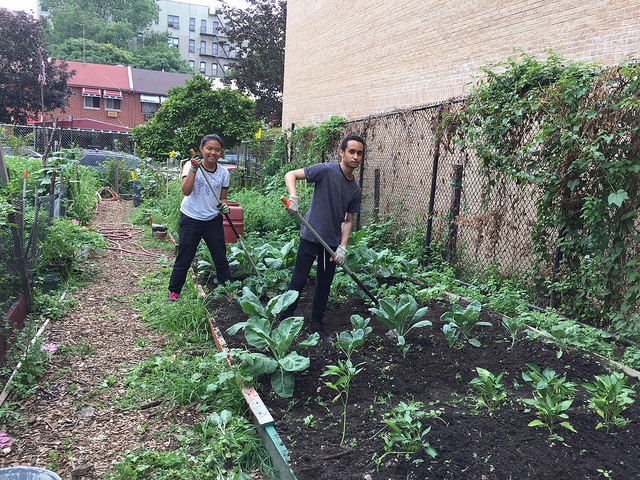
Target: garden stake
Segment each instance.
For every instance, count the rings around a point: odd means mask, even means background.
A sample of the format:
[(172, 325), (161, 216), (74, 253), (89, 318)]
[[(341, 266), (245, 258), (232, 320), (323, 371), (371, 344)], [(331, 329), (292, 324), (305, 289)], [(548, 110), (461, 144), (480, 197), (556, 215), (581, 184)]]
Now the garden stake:
[[(335, 253), (299, 212), (295, 211), (295, 216), (309, 231), (314, 236), (330, 255), (331, 257), (335, 257)], [(377, 299), (370, 291), (355, 275), (349, 268), (346, 263), (342, 265), (342, 268), (356, 283), (371, 300), (377, 305), (379, 304)], [(283, 195), (280, 200), (285, 204), (285, 208), (289, 204), (289, 200)]]
[[(248, 258), (254, 270), (258, 276), (261, 276), (254, 262), (243, 241), (233, 223), (228, 213), (224, 214), (224, 215), (233, 232), (241, 246), (244, 252)], [(203, 176), (206, 182), (214, 196), (219, 205), (221, 203), (220, 199), (216, 193), (207, 176), (201, 163), (199, 167), (202, 171)]]

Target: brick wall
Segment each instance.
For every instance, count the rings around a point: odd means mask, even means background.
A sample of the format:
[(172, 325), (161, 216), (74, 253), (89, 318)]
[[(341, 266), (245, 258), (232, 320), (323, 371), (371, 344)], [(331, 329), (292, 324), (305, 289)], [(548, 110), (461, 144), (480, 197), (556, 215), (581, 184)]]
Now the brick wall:
[(353, 0), (348, 3), (324, 0), (288, 0), (287, 34), (283, 104), (283, 126), (315, 124), (337, 115), (351, 119), (439, 101), (465, 94), (482, 66), (506, 59), (518, 48), (532, 54), (541, 54), (547, 49), (554, 49), (570, 60), (594, 60), (606, 64), (618, 63), (632, 53), (640, 51), (640, 5), (638, 0), (516, 0), (504, 1), (438, 0)]
[(100, 109), (84, 109), (84, 99), (82, 95), (82, 88), (76, 87), (71, 87), (75, 95), (69, 96), (69, 104), (64, 113), (56, 112), (55, 115), (61, 120), (66, 120), (68, 116), (73, 117), (74, 122), (80, 119), (89, 119), (99, 121), (105, 123), (104, 130), (110, 130), (109, 125), (113, 125), (121, 127), (132, 128), (145, 122), (142, 112), (139, 93), (122, 91), (121, 110), (117, 112), (117, 117), (110, 117), (107, 110), (105, 110), (105, 98), (100, 98)]

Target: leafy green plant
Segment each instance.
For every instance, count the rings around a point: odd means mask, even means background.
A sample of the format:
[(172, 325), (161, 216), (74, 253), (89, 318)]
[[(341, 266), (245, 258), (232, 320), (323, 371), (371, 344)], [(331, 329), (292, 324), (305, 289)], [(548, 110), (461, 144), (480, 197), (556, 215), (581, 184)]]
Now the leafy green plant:
[(634, 394), (634, 390), (626, 386), (628, 380), (627, 376), (620, 372), (614, 372), (608, 375), (596, 375), (593, 382), (583, 383), (582, 386), (589, 392), (590, 396), (588, 403), (589, 407), (601, 417), (603, 421), (597, 424), (596, 429), (605, 427), (608, 433), (613, 426), (623, 426), (629, 423), (629, 420), (622, 418), (621, 415), (628, 405), (636, 401), (630, 397)]
[(576, 387), (575, 383), (567, 381), (566, 375), (559, 375), (552, 369), (548, 368), (540, 369), (540, 367), (534, 364), (528, 364), (528, 370), (522, 373), (522, 378), (526, 383), (532, 387), (537, 395), (542, 396), (548, 393), (553, 396), (557, 395), (574, 397), (576, 392)]
[(56, 265), (60, 268), (62, 273), (66, 274), (70, 273), (73, 263), (77, 256), (83, 249), (94, 250), (105, 246), (106, 242), (103, 236), (96, 232), (90, 230), (83, 226), (77, 221), (67, 218), (60, 217), (52, 219), (51, 225), (47, 228), (45, 237), (41, 244), (41, 257), (40, 261), (41, 265), (46, 266)]
[[(401, 456), (410, 461), (418, 452), (423, 452), (433, 458), (437, 457), (437, 452), (426, 439), (432, 427), (423, 425), (422, 420), (426, 418), (433, 418), (439, 415), (439, 411), (429, 413), (423, 410), (424, 406), (422, 402), (407, 402), (401, 401), (397, 406), (383, 416), (383, 422), (388, 429), (381, 434), (384, 452), (382, 455), (374, 454), (373, 460), (378, 470), (386, 456)], [(412, 463), (418, 464), (423, 461), (415, 458)]]
[(446, 312), (441, 316), (441, 320), (448, 323), (459, 330), (464, 339), (473, 346), (478, 347), (481, 345), (480, 341), (476, 338), (471, 337), (471, 331), (474, 327), (481, 326), (491, 326), (491, 322), (478, 321), (481, 309), (481, 303), (474, 299), (466, 308), (457, 303), (452, 305), (452, 311)]
[(416, 300), (411, 295), (402, 295), (397, 302), (391, 298), (382, 298), (379, 302), (379, 307), (370, 307), (369, 311), (376, 315), (376, 319), (386, 327), (390, 328), (395, 336), (403, 354), (406, 355), (410, 346), (406, 342), (406, 336), (408, 332), (415, 328), (420, 328), (433, 325), (429, 320), (421, 320), (427, 312), (428, 307), (418, 308)]
[(571, 346), (577, 343), (579, 334), (579, 324), (576, 323), (570, 320), (564, 320), (553, 326), (548, 331), (543, 329), (542, 333), (543, 337), (556, 345), (557, 349), (556, 354), (557, 358), (561, 358), (564, 352)]
[(495, 375), (489, 371), (480, 367), (476, 367), (477, 376), (472, 379), (469, 383), (475, 389), (478, 394), (477, 401), (478, 405), (486, 407), (491, 414), (500, 407), (499, 406), (507, 400), (507, 394), (502, 379), (506, 372)]
[(449, 323), (447, 323), (442, 326), (442, 331), (448, 344), (449, 348), (453, 348), (458, 345), (458, 341), (460, 337), (460, 332), (457, 327)]
[(520, 400), (524, 403), (533, 407), (536, 412), (537, 418), (531, 421), (527, 426), (534, 427), (547, 427), (549, 434), (549, 439), (554, 440), (563, 441), (564, 439), (559, 435), (555, 431), (557, 427), (562, 427), (575, 433), (576, 431), (572, 425), (568, 422), (568, 416), (566, 412), (571, 406), (573, 399), (564, 399), (558, 395), (547, 394), (543, 395), (536, 395), (532, 398), (527, 398)]
[(532, 421), (527, 425), (533, 427), (546, 427), (549, 432), (549, 439), (563, 441), (562, 437), (555, 432), (557, 427), (562, 427), (575, 433), (574, 427), (568, 422), (568, 416), (566, 412), (571, 406), (576, 391), (575, 384), (566, 380), (566, 375), (559, 376), (554, 370), (548, 368), (540, 369), (537, 365), (529, 364), (529, 370), (522, 373), (523, 380), (533, 388), (533, 398), (520, 400), (525, 404), (534, 407), (538, 418)]
[(337, 339), (334, 345), (346, 355), (346, 360), (339, 359), (337, 365), (327, 365), (321, 376), (324, 377), (335, 377), (336, 381), (325, 381), (325, 385), (338, 393), (333, 399), (333, 402), (340, 400), (343, 407), (342, 415), (343, 419), (342, 426), (342, 433), (340, 445), (344, 443), (346, 433), (347, 415), (347, 409), (349, 398), (349, 390), (351, 382), (356, 375), (362, 371), (364, 363), (354, 365), (351, 359), (353, 352), (364, 344), (365, 338), (373, 330), (368, 325), (370, 319), (365, 319), (359, 315), (352, 315), (350, 319), (353, 329), (350, 331), (343, 331), (338, 334)]
[[(294, 373), (306, 370), (310, 363), (309, 358), (301, 356), (293, 348), (295, 338), (303, 328), (304, 317), (287, 317), (274, 327), (278, 315), (282, 312), (297, 298), (298, 292), (291, 290), (272, 298), (264, 308), (258, 297), (246, 287), (243, 290), (243, 296), (238, 300), (244, 312), (250, 315), (249, 319), (245, 322), (240, 322), (229, 328), (227, 332), (232, 335), (242, 329), (248, 343), (255, 348), (269, 353), (243, 351), (237, 354), (241, 361), (240, 370), (250, 375), (257, 376), (271, 374), (271, 385), (275, 393), (283, 397), (292, 397), (296, 379)], [(319, 333), (313, 333), (305, 340), (298, 342), (297, 347), (306, 348), (317, 344), (319, 340)]]
[(525, 320), (522, 316), (510, 317), (504, 316), (502, 319), (502, 324), (509, 334), (511, 339), (511, 343), (509, 348), (511, 351), (516, 344), (518, 335), (524, 326), (525, 324)]

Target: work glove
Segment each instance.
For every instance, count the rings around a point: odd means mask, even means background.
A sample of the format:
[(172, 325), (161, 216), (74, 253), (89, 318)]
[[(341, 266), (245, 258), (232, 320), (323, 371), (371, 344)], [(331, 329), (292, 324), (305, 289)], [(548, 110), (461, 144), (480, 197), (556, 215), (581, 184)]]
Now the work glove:
[(226, 203), (219, 203), (217, 206), (218, 210), (224, 215), (227, 215), (229, 212), (230, 211)]
[(345, 265), (347, 252), (345, 248), (340, 245), (336, 248), (336, 249), (334, 258), (333, 259), (337, 266), (341, 266)]
[(190, 170), (195, 173), (198, 171), (200, 165), (199, 161), (195, 159), (191, 159), (190, 162), (191, 163)]
[(298, 212), (299, 202), (299, 197), (297, 196), (290, 195), (288, 198), (288, 203), (287, 201), (286, 207), (287, 211), (292, 215), (293, 215)]

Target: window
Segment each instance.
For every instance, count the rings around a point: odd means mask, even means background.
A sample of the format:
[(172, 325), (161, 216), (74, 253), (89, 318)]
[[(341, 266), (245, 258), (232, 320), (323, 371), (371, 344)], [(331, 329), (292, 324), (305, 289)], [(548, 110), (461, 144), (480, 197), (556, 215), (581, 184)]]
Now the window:
[(84, 109), (100, 109), (101, 90), (97, 88), (83, 88), (82, 93), (84, 101)]
[(189, 64), (190, 68), (195, 69), (195, 64), (194, 60), (189, 60)]
[(87, 109), (100, 109), (100, 97), (88, 96), (84, 96), (84, 108)]
[(206, 43), (205, 41), (201, 41), (200, 44), (200, 53), (201, 55), (206, 54)]
[(206, 72), (206, 62), (200, 62), (200, 73), (205, 74)]
[(122, 93), (118, 90), (112, 90), (104, 89), (105, 106), (105, 110), (120, 111), (121, 109), (121, 103)]
[(169, 40), (169, 44), (177, 48), (179, 48), (179, 38), (175, 37), (170, 37)]
[(191, 53), (195, 53), (195, 40), (191, 39), (189, 39), (189, 43), (188, 52)]
[(177, 29), (179, 29), (179, 16), (172, 15), (168, 15), (167, 18), (167, 24), (168, 28)]
[(189, 19), (189, 30), (191, 31), (195, 31), (196, 19), (192, 17), (190, 18)]
[(226, 56), (229, 57), (230, 57), (230, 49), (231, 49), (230, 45), (225, 43), (224, 45), (223, 43), (223, 50)]
[(225, 65), (224, 64), (223, 69), (225, 75), (228, 74), (229, 70), (230, 70), (230, 66), (229, 65)]
[(111, 110), (120, 111), (121, 109), (121, 99), (111, 98), (105, 98), (105, 110)]
[(218, 34), (219, 28), (219, 22), (217, 21), (213, 21), (213, 34), (216, 35)]
[(218, 65), (216, 63), (212, 63), (211, 74), (214, 77), (218, 75)]
[(141, 95), (141, 103), (142, 113), (145, 120), (146, 121), (153, 117), (159, 108), (160, 100), (159, 96)]
[(218, 44), (215, 42), (213, 42), (212, 45), (212, 55), (218, 55)]
[(207, 24), (206, 18), (205, 20), (201, 20), (200, 29), (200, 33), (206, 33), (206, 22)]

